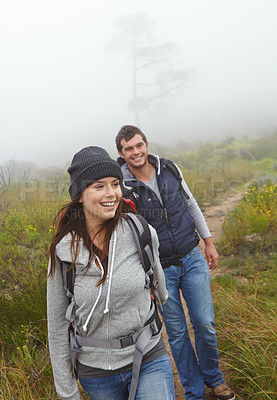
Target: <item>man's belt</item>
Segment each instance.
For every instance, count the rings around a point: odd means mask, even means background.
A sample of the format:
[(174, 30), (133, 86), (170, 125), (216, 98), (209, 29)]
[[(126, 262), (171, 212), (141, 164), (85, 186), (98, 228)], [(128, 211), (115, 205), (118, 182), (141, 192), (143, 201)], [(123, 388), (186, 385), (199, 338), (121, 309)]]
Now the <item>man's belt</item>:
[(195, 239), (197, 240), (194, 240), (184, 253), (179, 257), (174, 258), (167, 260), (161, 262), (161, 264), (164, 269), (169, 267), (172, 265), (182, 267), (183, 265), (183, 263), (182, 258), (189, 254), (198, 244), (199, 242), (199, 240)]

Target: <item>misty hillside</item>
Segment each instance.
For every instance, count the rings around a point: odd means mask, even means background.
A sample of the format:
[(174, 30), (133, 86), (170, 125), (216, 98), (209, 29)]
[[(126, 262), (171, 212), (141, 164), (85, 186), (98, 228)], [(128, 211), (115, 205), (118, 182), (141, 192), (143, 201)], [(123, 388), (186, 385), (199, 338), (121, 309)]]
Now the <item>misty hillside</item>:
[[(180, 166), (190, 169), (199, 168), (207, 163), (212, 164), (216, 167), (220, 167), (221, 163), (234, 159), (257, 162), (265, 158), (277, 160), (277, 131), (275, 133), (269, 136), (243, 138), (227, 137), (221, 142), (190, 143), (179, 141), (171, 147), (163, 146), (159, 144), (151, 142), (149, 144), (149, 151), (162, 157), (171, 159)], [(42, 168), (35, 164), (27, 161), (20, 161), (11, 159), (0, 165), (0, 169), (2, 185), (8, 182), (26, 181), (34, 179), (44, 180), (55, 177), (56, 180), (67, 180), (64, 176), (71, 161), (70, 158), (64, 166), (50, 166)]]

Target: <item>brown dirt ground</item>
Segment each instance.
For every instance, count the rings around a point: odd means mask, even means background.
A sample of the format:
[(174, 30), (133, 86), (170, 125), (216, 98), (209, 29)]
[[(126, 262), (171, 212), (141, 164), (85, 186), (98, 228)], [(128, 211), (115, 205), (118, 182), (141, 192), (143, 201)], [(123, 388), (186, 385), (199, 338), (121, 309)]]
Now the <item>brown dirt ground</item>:
[[(227, 198), (217, 202), (219, 204), (206, 205), (202, 210), (212, 235), (215, 243), (220, 237), (222, 232), (222, 225), (224, 218), (228, 211), (233, 209), (235, 206), (241, 199), (244, 193), (237, 193)], [(174, 361), (172, 357), (165, 330), (164, 328), (163, 332), (163, 336), (171, 362), (173, 370), (174, 381), (175, 385), (175, 393), (176, 399), (185, 399), (183, 387), (182, 387)], [(226, 383), (228, 384), (228, 372), (225, 366), (223, 361), (221, 359), (220, 364), (220, 368), (223, 374)], [(220, 253), (219, 255), (219, 264), (216, 270), (211, 273), (211, 279), (217, 274), (223, 273), (224, 267), (220, 265)], [(206, 387), (205, 394), (205, 400), (215, 400), (215, 398), (212, 394), (210, 389)], [(188, 319), (189, 331), (193, 342), (193, 332), (192, 328)], [(203, 241), (201, 241), (199, 247), (204, 255), (204, 248)], [(187, 317), (188, 318), (185, 302), (184, 303), (184, 307)]]

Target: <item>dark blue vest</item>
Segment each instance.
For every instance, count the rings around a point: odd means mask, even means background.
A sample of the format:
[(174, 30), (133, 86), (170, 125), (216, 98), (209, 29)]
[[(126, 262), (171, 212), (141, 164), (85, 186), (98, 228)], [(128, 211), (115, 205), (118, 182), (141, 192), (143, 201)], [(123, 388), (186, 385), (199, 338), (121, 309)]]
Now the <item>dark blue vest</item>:
[(189, 252), (198, 244), (198, 236), (195, 230), (195, 225), (191, 216), (187, 211), (184, 205), (183, 197), (180, 188), (180, 183), (170, 170), (165, 165), (162, 158), (160, 160), (161, 166), (160, 175), (157, 175), (157, 180), (160, 193), (164, 204), (162, 205), (153, 191), (143, 183), (135, 179), (131, 181), (128, 180), (128, 187), (132, 187), (132, 192), (135, 192), (137, 208), (138, 213), (144, 216), (148, 223), (152, 225), (156, 230), (158, 234), (160, 245), (159, 249), (161, 262), (171, 259), (181, 258)]

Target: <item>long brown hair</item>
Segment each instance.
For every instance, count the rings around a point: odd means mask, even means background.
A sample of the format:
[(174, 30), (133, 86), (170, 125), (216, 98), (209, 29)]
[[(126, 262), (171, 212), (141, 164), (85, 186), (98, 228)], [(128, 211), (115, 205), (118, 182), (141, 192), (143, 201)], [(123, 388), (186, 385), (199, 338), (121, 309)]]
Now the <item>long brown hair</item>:
[[(74, 266), (80, 249), (80, 241), (82, 238), (84, 246), (88, 249), (91, 257), (93, 255), (95, 247), (86, 228), (85, 217), (83, 210), (82, 203), (78, 202), (81, 196), (80, 194), (77, 198), (66, 204), (60, 209), (55, 218), (54, 226), (57, 226), (57, 230), (49, 247), (48, 254), (51, 261), (48, 277), (53, 276), (55, 272), (55, 253), (56, 247), (63, 237), (69, 233), (71, 233), (71, 255), (72, 261), (71, 268)], [(126, 218), (126, 214), (123, 212), (122, 207), (123, 200), (121, 198), (114, 217), (104, 222), (94, 234), (94, 239), (100, 232), (104, 231), (104, 237), (103, 248), (98, 250), (98, 255), (101, 262), (108, 254), (109, 248), (109, 244), (112, 234), (116, 228), (121, 217)], [(98, 285), (105, 282), (107, 275), (107, 266), (105, 262), (103, 266), (104, 270), (103, 278), (98, 283)]]

